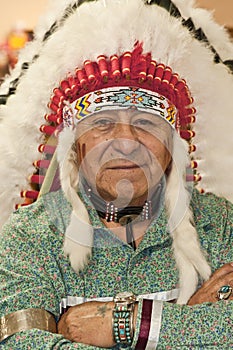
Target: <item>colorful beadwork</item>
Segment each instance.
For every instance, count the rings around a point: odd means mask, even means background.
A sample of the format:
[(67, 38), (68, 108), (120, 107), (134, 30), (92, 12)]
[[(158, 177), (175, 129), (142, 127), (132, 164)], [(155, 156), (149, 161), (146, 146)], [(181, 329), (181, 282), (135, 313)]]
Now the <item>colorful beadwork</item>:
[[(176, 107), (167, 99), (163, 96), (155, 92), (139, 88), (129, 87), (114, 87), (112, 88), (102, 89), (85, 95), (73, 102), (71, 105), (75, 115), (75, 123), (94, 113), (106, 110), (119, 110), (133, 107), (137, 108), (137, 110), (154, 114), (163, 118), (173, 127), (175, 127)], [(65, 106), (63, 110), (63, 121), (67, 114), (67, 106)]]
[(114, 320), (113, 324), (113, 328), (114, 336), (116, 343), (129, 344), (133, 343), (132, 342), (132, 311), (128, 310), (127, 306), (116, 306), (113, 315)]
[[(68, 224), (71, 210), (70, 205), (65, 199), (62, 190), (40, 197), (36, 203), (14, 213), (4, 230), (0, 248), (1, 257), (0, 264), (3, 272), (0, 291), (0, 317), (17, 310), (33, 307), (46, 308), (59, 318), (60, 312), (60, 301), (69, 295), (82, 297), (84, 303), (89, 298), (113, 296), (123, 290), (131, 290), (137, 295), (175, 289), (177, 285), (178, 277), (173, 254), (172, 243), (167, 230), (167, 221), (163, 212), (147, 231), (139, 248), (135, 251), (127, 244), (115, 238), (113, 233), (101, 225), (99, 218), (94, 210), (88, 205), (92, 226), (97, 227), (93, 256), (84, 272), (75, 274), (62, 250), (64, 226)], [(206, 303), (193, 307), (164, 302), (159, 337), (158, 349), (227, 350), (232, 349), (232, 310), (231, 301), (226, 302)], [(220, 267), (223, 263), (233, 261), (232, 246), (233, 242), (232, 229), (233, 205), (211, 194), (200, 195), (195, 189), (192, 194), (191, 208), (194, 212), (194, 221), (198, 231), (202, 248), (205, 250), (211, 262), (213, 271)], [(0, 345), (1, 350), (24, 349), (67, 349), (96, 350), (96, 347), (68, 341), (59, 334), (54, 334), (34, 329), (9, 338), (6, 343)], [(139, 307), (133, 343), (127, 349), (143, 349), (142, 345), (147, 343), (151, 321), (152, 301), (144, 300), (142, 313)], [(124, 345), (111, 347), (116, 350)], [(158, 327), (153, 323), (152, 331)], [(56, 255), (47, 253), (53, 251)], [(19, 277), (22, 282), (19, 287)], [(142, 323), (145, 327), (143, 333)]]

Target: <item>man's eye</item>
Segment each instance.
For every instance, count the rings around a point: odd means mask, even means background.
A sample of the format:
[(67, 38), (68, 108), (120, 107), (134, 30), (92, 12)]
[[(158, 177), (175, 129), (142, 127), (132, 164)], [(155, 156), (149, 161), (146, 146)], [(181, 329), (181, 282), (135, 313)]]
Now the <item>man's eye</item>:
[(143, 129), (152, 128), (150, 127), (154, 128), (155, 126), (155, 124), (149, 119), (138, 119), (136, 120), (135, 120), (133, 124), (134, 124), (135, 127), (138, 127)]
[(93, 124), (94, 127), (99, 129), (104, 130), (110, 128), (114, 125), (114, 121), (110, 119), (104, 118), (105, 119), (100, 119), (96, 120)]
[(151, 120), (143, 119), (139, 119), (135, 121), (134, 124), (137, 125), (152, 125), (153, 124)]

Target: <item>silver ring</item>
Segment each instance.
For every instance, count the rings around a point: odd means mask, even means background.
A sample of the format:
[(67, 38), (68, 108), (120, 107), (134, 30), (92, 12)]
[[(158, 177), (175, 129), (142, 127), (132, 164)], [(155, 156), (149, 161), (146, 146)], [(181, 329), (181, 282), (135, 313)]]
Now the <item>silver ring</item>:
[(231, 295), (233, 290), (231, 286), (229, 285), (225, 285), (221, 287), (217, 292), (217, 296), (218, 300), (227, 300), (230, 296)]

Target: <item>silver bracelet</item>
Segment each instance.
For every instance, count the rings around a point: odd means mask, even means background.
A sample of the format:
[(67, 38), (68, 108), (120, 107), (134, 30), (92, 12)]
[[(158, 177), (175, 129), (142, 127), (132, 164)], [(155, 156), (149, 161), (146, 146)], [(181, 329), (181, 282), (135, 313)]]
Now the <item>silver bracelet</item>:
[(48, 331), (53, 333), (57, 333), (57, 329), (56, 322), (54, 316), (47, 311), (43, 309), (37, 309), (31, 308), (17, 311), (9, 314), (0, 318), (0, 342), (13, 335), (19, 332), (28, 330), (37, 328), (36, 329)]

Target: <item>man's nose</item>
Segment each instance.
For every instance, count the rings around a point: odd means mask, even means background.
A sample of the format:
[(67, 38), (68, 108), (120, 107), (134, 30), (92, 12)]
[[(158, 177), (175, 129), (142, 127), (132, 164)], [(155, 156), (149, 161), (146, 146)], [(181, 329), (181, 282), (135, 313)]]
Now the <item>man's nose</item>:
[(118, 123), (116, 126), (114, 136), (113, 145), (114, 149), (121, 153), (126, 155), (129, 154), (133, 153), (138, 148), (140, 144), (139, 142), (137, 133), (135, 129), (132, 125), (128, 124)]

